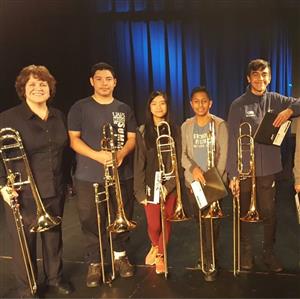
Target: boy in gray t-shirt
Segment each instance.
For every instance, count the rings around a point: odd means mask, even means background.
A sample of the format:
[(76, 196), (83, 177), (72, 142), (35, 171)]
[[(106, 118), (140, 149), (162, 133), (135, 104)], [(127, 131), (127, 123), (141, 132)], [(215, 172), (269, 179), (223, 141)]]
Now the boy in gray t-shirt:
[[(181, 128), (182, 134), (182, 167), (184, 168), (185, 184), (188, 189), (188, 196), (191, 209), (191, 214), (199, 224), (199, 209), (191, 189), (191, 183), (196, 180), (205, 185), (204, 173), (210, 167), (215, 166), (219, 174), (225, 183), (226, 177), (225, 167), (227, 155), (228, 137), (227, 126), (224, 120), (209, 113), (209, 111), (212, 105), (212, 101), (206, 88), (204, 87), (197, 87), (192, 90), (190, 103), (195, 114), (194, 117), (188, 119), (183, 123)], [(214, 281), (216, 278), (217, 270), (213, 262), (215, 253), (216, 245), (213, 251), (211, 237), (211, 224), (210, 219), (203, 219), (204, 232), (202, 241), (203, 247), (203, 260), (200, 261), (205, 281)], [(218, 225), (213, 223), (213, 233), (217, 238)], [(208, 137), (214, 137), (214, 147), (211, 149), (211, 141)], [(209, 208), (203, 210), (203, 215), (207, 213)], [(208, 146), (210, 153), (208, 156)]]

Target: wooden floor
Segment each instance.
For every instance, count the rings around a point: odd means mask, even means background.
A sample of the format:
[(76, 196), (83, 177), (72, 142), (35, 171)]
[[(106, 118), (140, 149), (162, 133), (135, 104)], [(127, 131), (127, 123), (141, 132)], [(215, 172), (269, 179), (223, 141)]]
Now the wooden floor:
[[(208, 283), (204, 281), (202, 274), (195, 266), (199, 257), (198, 228), (193, 221), (174, 223), (168, 250), (169, 274), (168, 279), (156, 274), (154, 268), (144, 266), (144, 258), (150, 246), (146, 231), (144, 212), (141, 206), (136, 205), (134, 218), (138, 223), (138, 227), (131, 235), (131, 247), (128, 253), (131, 261), (136, 267), (135, 276), (131, 278), (117, 278), (111, 286), (105, 285), (93, 289), (85, 287), (85, 279), (87, 268), (83, 261), (84, 240), (81, 231), (75, 204), (76, 197), (70, 198), (66, 203), (63, 224), (64, 254), (64, 276), (71, 281), (75, 288), (75, 292), (69, 298), (300, 298), (300, 273), (299, 269), (300, 253), (299, 240), (300, 242), (299, 225), (297, 221), (293, 193), (292, 182), (288, 180), (280, 180), (278, 184), (278, 191), (276, 196), (278, 225), (276, 250), (285, 268), (284, 272), (279, 274), (270, 274), (262, 263), (260, 255), (262, 246), (262, 224), (253, 224), (255, 239), (255, 270), (248, 273), (244, 272), (235, 278), (232, 272), (232, 211), (231, 198), (224, 199), (222, 203), (225, 213), (229, 215), (221, 223), (220, 237), (217, 249), (220, 270), (217, 281)], [(0, 298), (13, 297), (14, 285), (14, 280), (11, 274), (10, 244), (3, 213), (3, 201), (0, 205)], [(41, 285), (41, 297), (51, 298), (55, 295), (43, 291), (43, 286)], [(42, 269), (40, 269), (39, 283), (43, 280)]]

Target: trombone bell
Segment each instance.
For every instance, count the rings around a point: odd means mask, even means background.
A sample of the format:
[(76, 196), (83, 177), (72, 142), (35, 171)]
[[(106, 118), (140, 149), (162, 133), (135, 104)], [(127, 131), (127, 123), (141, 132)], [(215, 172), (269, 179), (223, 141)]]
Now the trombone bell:
[(257, 222), (261, 222), (262, 220), (259, 215), (257, 210), (252, 210), (254, 211), (249, 210), (245, 216), (240, 218), (241, 221), (246, 222), (256, 223)]
[(108, 232), (117, 233), (121, 233), (135, 229), (136, 225), (136, 222), (134, 221), (129, 221), (126, 219), (124, 219), (120, 217), (118, 218), (116, 218), (112, 224), (107, 227)]
[(185, 214), (183, 209), (182, 206), (178, 205), (178, 208), (176, 207), (173, 215), (169, 218), (167, 219), (170, 221), (176, 222), (176, 221), (180, 222), (181, 221), (189, 220)]
[(50, 216), (47, 212), (46, 214), (40, 215), (36, 221), (36, 223), (31, 226), (30, 231), (31, 232), (43, 232), (48, 230), (60, 224), (61, 222), (61, 217), (57, 216)]
[(216, 219), (225, 218), (226, 216), (223, 212), (220, 206), (219, 201), (216, 201), (211, 204), (208, 211), (205, 215), (202, 216), (202, 218), (209, 219), (209, 218)]

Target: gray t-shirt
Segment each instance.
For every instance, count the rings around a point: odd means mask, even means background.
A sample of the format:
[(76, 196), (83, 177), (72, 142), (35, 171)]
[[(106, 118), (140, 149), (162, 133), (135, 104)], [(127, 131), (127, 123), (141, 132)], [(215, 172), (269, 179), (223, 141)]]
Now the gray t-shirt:
[(209, 123), (202, 127), (197, 124), (194, 124), (193, 133), (193, 145), (194, 159), (197, 164), (203, 171), (207, 171), (208, 165), (207, 141), (207, 135), (209, 131)]
[[(101, 141), (103, 138), (102, 129), (105, 124), (110, 123), (114, 129), (115, 145), (121, 149), (127, 141), (127, 132), (136, 132), (137, 124), (133, 112), (128, 105), (115, 99), (114, 99), (112, 103), (106, 105), (97, 103), (92, 97), (88, 97), (76, 102), (71, 108), (68, 115), (68, 131), (81, 131), (81, 139), (90, 147), (95, 150), (101, 150)], [(79, 180), (94, 182), (103, 183), (104, 171), (103, 165), (96, 161), (77, 153), (76, 156), (76, 166), (75, 177)], [(129, 154), (124, 160), (122, 164), (118, 169), (120, 178), (122, 180), (128, 179), (133, 177), (132, 164), (132, 154)]]

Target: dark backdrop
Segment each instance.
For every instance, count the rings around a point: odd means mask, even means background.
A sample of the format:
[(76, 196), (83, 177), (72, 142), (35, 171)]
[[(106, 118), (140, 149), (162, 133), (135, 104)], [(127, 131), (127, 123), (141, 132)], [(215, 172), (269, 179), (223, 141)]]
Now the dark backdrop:
[(190, 113), (188, 99), (191, 89), (198, 84), (207, 85), (214, 99), (213, 112), (226, 119), (229, 106), (232, 100), (243, 92), (246, 86), (245, 73), (246, 65), (250, 59), (261, 57), (271, 61), (273, 78), (270, 89), (289, 95), (299, 96), (300, 63), (299, 40), (300, 1), (294, 0), (176, 0), (77, 0), (0, 0), (0, 87), (1, 111), (18, 103), (14, 88), (15, 78), (21, 68), (29, 64), (42, 64), (47, 66), (57, 79), (58, 83), (55, 105), (66, 112), (74, 101), (91, 93), (88, 79), (90, 66), (97, 61), (106, 61), (115, 67), (118, 78), (118, 85), (115, 93), (116, 97), (130, 105), (134, 110), (139, 124), (143, 121), (145, 105), (149, 92), (154, 89), (166, 90), (170, 97), (175, 120), (180, 124)]

